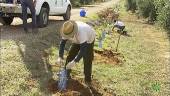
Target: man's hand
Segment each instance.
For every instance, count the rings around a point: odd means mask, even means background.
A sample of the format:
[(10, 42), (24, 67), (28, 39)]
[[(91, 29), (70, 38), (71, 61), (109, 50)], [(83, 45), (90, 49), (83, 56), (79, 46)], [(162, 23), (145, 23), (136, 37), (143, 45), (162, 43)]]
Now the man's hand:
[(17, 4), (17, 0), (13, 0), (13, 4)]
[(66, 69), (70, 69), (74, 67), (76, 64), (77, 63), (73, 60), (74, 61), (69, 62), (66, 67)]
[(58, 58), (56, 63), (62, 65), (63, 65), (64, 61), (63, 59), (59, 57), (60, 58)]

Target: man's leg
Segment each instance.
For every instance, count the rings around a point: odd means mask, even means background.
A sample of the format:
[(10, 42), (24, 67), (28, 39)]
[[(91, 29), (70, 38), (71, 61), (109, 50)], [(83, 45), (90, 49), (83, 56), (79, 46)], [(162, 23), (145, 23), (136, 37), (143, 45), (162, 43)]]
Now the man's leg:
[(27, 23), (27, 6), (24, 1), (21, 2), (22, 8), (22, 17), (24, 30), (26, 32), (28, 32)]
[(36, 12), (35, 7), (32, 0), (26, 0), (28, 4), (28, 8), (30, 9), (32, 17), (32, 26), (33, 30), (35, 28), (37, 28), (36, 21)]
[(122, 26), (120, 27), (121, 29), (122, 32), (125, 28), (125, 26)]
[(126, 26), (121, 26), (121, 28), (122, 34), (127, 35), (126, 31), (124, 31), (125, 27)]
[(90, 44), (88, 44), (87, 52), (85, 56), (83, 56), (84, 66), (85, 82), (91, 82), (92, 66), (92, 62), (94, 57), (93, 49), (94, 45), (94, 42)]
[[(73, 44), (70, 49), (67, 57), (66, 60), (65, 66), (74, 59), (77, 55), (80, 49), (80, 45), (78, 44)], [(67, 75), (70, 79), (70, 75), (71, 69), (68, 69), (67, 71)]]

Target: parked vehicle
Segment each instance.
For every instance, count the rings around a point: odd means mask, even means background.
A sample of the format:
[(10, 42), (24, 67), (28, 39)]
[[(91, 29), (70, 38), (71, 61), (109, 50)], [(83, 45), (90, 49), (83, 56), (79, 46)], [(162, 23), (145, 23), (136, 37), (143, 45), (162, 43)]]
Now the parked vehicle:
[[(48, 25), (49, 17), (50, 16), (63, 16), (64, 21), (65, 20), (69, 20), (71, 15), (71, 8), (72, 8), (71, 4), (69, 0), (37, 0), (35, 6), (37, 18), (37, 23), (39, 27), (44, 27)], [(17, 0), (17, 4), (16, 2), (14, 5), (13, 0), (0, 0), (0, 22), (4, 25), (10, 25), (12, 22), (15, 16), (16, 17), (20, 17), (22, 20), (22, 10), (20, 2), (20, 0)], [(31, 17), (31, 12), (28, 10), (27, 9), (28, 13), (28, 17)]]

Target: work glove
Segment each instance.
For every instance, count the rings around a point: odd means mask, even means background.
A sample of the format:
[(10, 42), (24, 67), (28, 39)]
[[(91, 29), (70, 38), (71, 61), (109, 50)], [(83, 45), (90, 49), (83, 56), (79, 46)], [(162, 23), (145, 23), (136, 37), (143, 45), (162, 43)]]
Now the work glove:
[(58, 58), (56, 63), (62, 65), (64, 64), (64, 60), (60, 57)]
[(66, 65), (66, 69), (72, 69), (76, 64), (76, 62), (74, 60), (70, 62)]

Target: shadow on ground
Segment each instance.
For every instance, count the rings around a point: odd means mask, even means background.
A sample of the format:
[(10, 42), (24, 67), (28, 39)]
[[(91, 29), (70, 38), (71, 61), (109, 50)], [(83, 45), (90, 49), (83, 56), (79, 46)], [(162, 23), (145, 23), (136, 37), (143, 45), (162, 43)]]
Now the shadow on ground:
[[(37, 80), (40, 86), (40, 90), (45, 94), (49, 94), (48, 90), (47, 89), (47, 82), (51, 79), (53, 75), (50, 67), (49, 66), (49, 61), (48, 63), (50, 53), (48, 53), (44, 50), (47, 50), (52, 47), (54, 47), (58, 48), (59, 43), (60, 41), (60, 37), (58, 33), (58, 31), (63, 22), (64, 21), (58, 21), (52, 20), (54, 21), (50, 21), (48, 26), (45, 28), (41, 28), (37, 34), (31, 33), (24, 33), (22, 26), (23, 25), (19, 25), (13, 26), (15, 25), (9, 26), (4, 26), (0, 25), (1, 29), (1, 40), (10, 40), (15, 41), (17, 46), (18, 46), (18, 50), (17, 51), (19, 52), (26, 67), (30, 72), (31, 73), (29, 77), (28, 78), (27, 77), (28, 81), (34, 80)], [(30, 27), (30, 24), (29, 25)]]

